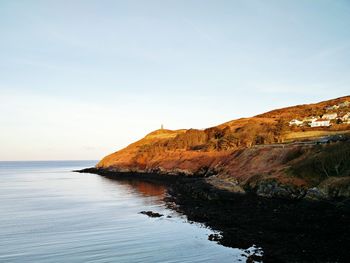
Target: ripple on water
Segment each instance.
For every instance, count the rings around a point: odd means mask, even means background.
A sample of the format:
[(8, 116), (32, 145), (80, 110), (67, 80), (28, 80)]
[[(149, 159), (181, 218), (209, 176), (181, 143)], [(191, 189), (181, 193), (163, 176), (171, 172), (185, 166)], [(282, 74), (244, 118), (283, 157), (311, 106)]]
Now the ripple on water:
[[(189, 224), (182, 216), (171, 210), (167, 209), (163, 200), (166, 190), (163, 186), (142, 182), (114, 181), (95, 175), (82, 174), (69, 172), (73, 170), (91, 166), (96, 162), (0, 162), (0, 210), (2, 215), (0, 219), (0, 262), (72, 262), (229, 262), (233, 262), (246, 259), (241, 254), (248, 254), (242, 250), (223, 247), (207, 240), (208, 236), (212, 231), (197, 224)], [(144, 210), (158, 212), (166, 216), (159, 218), (151, 218), (138, 213)]]

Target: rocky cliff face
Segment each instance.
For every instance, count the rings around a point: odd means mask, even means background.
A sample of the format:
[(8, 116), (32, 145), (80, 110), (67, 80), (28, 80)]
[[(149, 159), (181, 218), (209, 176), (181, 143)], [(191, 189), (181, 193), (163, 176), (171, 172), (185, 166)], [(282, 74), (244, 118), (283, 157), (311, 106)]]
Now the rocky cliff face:
[[(350, 197), (350, 166), (350, 143), (345, 134), (350, 131), (350, 125), (340, 123), (331, 127), (311, 129), (306, 127), (298, 129), (289, 126), (288, 121), (294, 118), (301, 118), (313, 115), (322, 114), (327, 106), (349, 101), (350, 97), (341, 98), (315, 104), (297, 106), (273, 111), (250, 118), (239, 119), (222, 124), (218, 126), (202, 130), (191, 129), (187, 130), (158, 130), (149, 134), (144, 138), (119, 151), (107, 156), (97, 164), (97, 168), (111, 171), (122, 172), (154, 173), (172, 175), (200, 176), (206, 177), (208, 182), (219, 188), (240, 193), (253, 192), (261, 196), (291, 198), (308, 198), (313, 199)], [(317, 139), (312, 138), (322, 134), (342, 134), (335, 142), (319, 145)], [(309, 142), (305, 143), (300, 142), (287, 144), (280, 144), (288, 139), (291, 140), (296, 133), (299, 137), (308, 137)]]

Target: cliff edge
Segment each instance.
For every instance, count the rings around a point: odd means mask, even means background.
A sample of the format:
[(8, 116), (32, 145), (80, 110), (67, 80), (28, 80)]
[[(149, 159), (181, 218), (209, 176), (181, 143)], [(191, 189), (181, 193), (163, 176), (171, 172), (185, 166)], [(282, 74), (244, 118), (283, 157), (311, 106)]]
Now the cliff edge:
[(252, 192), (260, 196), (294, 199), (303, 198), (319, 200), (324, 199), (341, 199), (350, 197), (350, 95), (314, 104), (301, 105), (275, 110), (249, 118), (244, 118), (227, 122), (220, 125), (202, 130), (194, 129), (170, 130), (162, 129), (152, 132), (140, 140), (119, 151), (106, 156), (96, 165), (97, 169), (113, 172), (130, 172), (204, 177), (208, 183), (218, 188), (238, 193)]

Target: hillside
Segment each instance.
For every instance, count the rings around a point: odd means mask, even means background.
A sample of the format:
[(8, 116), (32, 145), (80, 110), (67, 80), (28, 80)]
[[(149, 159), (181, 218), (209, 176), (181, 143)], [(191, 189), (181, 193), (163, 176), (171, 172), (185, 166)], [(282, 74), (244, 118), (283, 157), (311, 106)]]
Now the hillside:
[[(97, 164), (96, 168), (110, 171), (121, 172), (155, 173), (159, 174), (197, 176), (208, 177), (207, 181), (219, 188), (237, 192), (243, 192), (252, 191), (260, 195), (266, 196), (293, 197), (297, 198), (305, 196), (328, 197), (341, 197), (349, 194), (350, 189), (331, 194), (327, 192), (335, 185), (350, 185), (349, 168), (348, 164), (350, 153), (348, 134), (350, 129), (350, 95), (314, 104), (302, 105), (275, 110), (249, 118), (244, 118), (227, 122), (220, 125), (202, 130), (191, 129), (187, 130), (158, 130), (149, 134), (144, 138), (119, 151), (107, 156)], [(320, 185), (322, 192), (318, 189), (312, 193), (307, 190)]]

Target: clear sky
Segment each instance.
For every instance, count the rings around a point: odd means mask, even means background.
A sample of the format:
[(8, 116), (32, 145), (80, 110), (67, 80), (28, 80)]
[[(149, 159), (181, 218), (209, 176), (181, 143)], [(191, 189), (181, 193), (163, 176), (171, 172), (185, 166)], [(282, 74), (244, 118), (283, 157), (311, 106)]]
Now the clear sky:
[(127, 145), (163, 124), (168, 129), (209, 127), (236, 118), (250, 116), (272, 109), (296, 104), (313, 102), (348, 95), (350, 90), (350, 0), (311, 1), (211, 0), (142, 0), (50, 1), (0, 0), (0, 160), (98, 159)]

